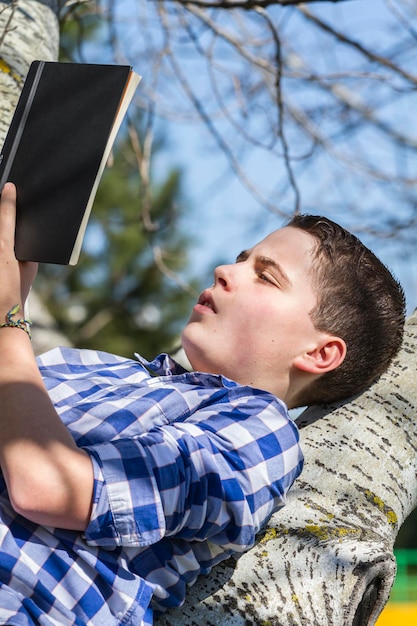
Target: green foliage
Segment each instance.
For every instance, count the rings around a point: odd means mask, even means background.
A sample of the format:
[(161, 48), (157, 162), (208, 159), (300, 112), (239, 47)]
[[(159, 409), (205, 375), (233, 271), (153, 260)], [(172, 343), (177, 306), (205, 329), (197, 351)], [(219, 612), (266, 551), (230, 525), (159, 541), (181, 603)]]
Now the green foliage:
[(138, 173), (138, 168), (128, 141), (124, 140), (116, 150), (113, 165), (102, 178), (93, 208), (79, 262), (76, 267), (41, 266), (38, 281), (38, 289), (43, 301), (49, 303), (49, 308), (61, 331), (78, 347), (101, 349), (130, 357), (137, 351), (148, 357), (179, 344), (179, 333), (188, 316), (197, 290), (187, 289), (172, 277), (186, 267), (187, 238), (180, 230), (180, 190), (181, 176), (179, 170), (173, 170), (160, 182), (151, 189), (150, 214), (151, 228), (145, 229), (141, 217), (145, 207), (145, 190)]
[(89, 2), (77, 3), (71, 3), (63, 7), (60, 14), (60, 61), (86, 62), (84, 58), (84, 47), (87, 43), (91, 45), (100, 40), (103, 27), (103, 22), (98, 0), (89, 0)]

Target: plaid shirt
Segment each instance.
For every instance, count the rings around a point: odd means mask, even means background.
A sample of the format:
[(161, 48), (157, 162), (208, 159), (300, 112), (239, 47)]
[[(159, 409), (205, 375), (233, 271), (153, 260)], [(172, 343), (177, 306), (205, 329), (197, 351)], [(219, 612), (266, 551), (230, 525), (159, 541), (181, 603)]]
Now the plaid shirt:
[(187, 372), (166, 355), (160, 355), (151, 364), (139, 358), (135, 361), (93, 351), (66, 349), (55, 349), (39, 358), (38, 362), (52, 401), (79, 446), (89, 451), (94, 469), (94, 498), (91, 519), (85, 533), (38, 526), (17, 515), (12, 509), (0, 473), (0, 624), (26, 626), (35, 624), (63, 626), (152, 624), (152, 611), (181, 604), (188, 585), (232, 553), (244, 551), (254, 545), (255, 535), (274, 511), (283, 506), (286, 493), (301, 470), (303, 462), (296, 427), (289, 418), (285, 406), (271, 394), (240, 385), (221, 376)]

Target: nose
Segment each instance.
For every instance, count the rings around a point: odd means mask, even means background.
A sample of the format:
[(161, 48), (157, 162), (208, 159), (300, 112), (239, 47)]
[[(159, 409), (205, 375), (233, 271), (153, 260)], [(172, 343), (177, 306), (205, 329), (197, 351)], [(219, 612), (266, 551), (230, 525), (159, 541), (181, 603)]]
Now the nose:
[(229, 264), (225, 265), (221, 265), (216, 267), (214, 271), (214, 284), (220, 286), (224, 289), (228, 291), (232, 290), (236, 287), (237, 281), (237, 274), (235, 270), (236, 264)]

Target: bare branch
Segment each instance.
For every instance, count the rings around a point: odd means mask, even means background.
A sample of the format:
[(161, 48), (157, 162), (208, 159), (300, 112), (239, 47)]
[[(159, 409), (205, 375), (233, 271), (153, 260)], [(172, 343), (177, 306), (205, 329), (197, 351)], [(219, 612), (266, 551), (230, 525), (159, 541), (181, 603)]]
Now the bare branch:
[(276, 57), (276, 78), (275, 83), (276, 87), (278, 114), (278, 132), (283, 148), (284, 161), (287, 172), (290, 185), (294, 191), (295, 199), (294, 213), (297, 214), (300, 212), (300, 192), (296, 182), (294, 172), (291, 164), (288, 143), (286, 139), (284, 128), (284, 106), (281, 85), (282, 69), (281, 42), (277, 31), (267, 13), (263, 9), (259, 8), (257, 10), (264, 18), (272, 34), (275, 43)]
[[(369, 14), (369, 24), (347, 7), (345, 1), (320, 4), (275, 1), (213, 0), (137, 0), (137, 15), (127, 12), (122, 0), (101, 0), (101, 7), (108, 6), (109, 36), (116, 61), (134, 64), (145, 77), (136, 101), (145, 112), (144, 119), (148, 125), (158, 125), (160, 118), (178, 127), (183, 124), (194, 134), (199, 127), (207, 130), (210, 136), (203, 159), (209, 153), (213, 165), (204, 180), (211, 190), (233, 179), (225, 173), (230, 170), (249, 198), (270, 211), (286, 217), (293, 212), (319, 206), (352, 218), (366, 211), (377, 215), (383, 237), (391, 228), (402, 234), (401, 224), (407, 222), (417, 197), (417, 187), (414, 169), (417, 135), (410, 120), (416, 104), (416, 77), (412, 56), (415, 45), (415, 11), (411, 2), (404, 0), (378, 0), (387, 9), (378, 13), (378, 26)], [(405, 208), (392, 218), (391, 200)], [(145, 163), (141, 163), (142, 175), (146, 181)], [(221, 171), (216, 155), (221, 155)], [(355, 20), (362, 24), (360, 34)]]
[[(264, 9), (273, 6), (284, 6), (282, 7), (294, 6), (309, 3), (321, 2), (323, 0), (216, 0), (164, 0), (162, 1), (174, 2), (186, 6), (195, 5), (193, 6), (204, 8), (215, 8), (228, 10), (233, 9), (256, 10), (259, 8)], [(349, 1), (347, 0), (325, 0), (331, 3), (339, 3)]]
[(158, 246), (154, 246), (152, 247), (155, 263), (162, 274), (163, 274), (178, 285), (183, 291), (189, 294), (192, 298), (196, 298), (198, 296), (198, 292), (194, 289), (176, 273), (171, 270), (165, 263), (166, 252)]
[(165, 53), (173, 68), (174, 72), (184, 91), (193, 104), (201, 119), (208, 129), (223, 153), (226, 157), (232, 169), (249, 192), (260, 202), (272, 211), (279, 213), (276, 206), (270, 203), (266, 198), (262, 196), (257, 188), (249, 179), (245, 174), (238, 160), (233, 153), (231, 146), (225, 142), (221, 134), (217, 129), (212, 119), (208, 114), (202, 101), (197, 97), (179, 64), (173, 51), (169, 44), (170, 36), (170, 30), (166, 18), (165, 11), (159, 10), (166, 39)]
[(130, 122), (128, 129), (132, 147), (137, 162), (138, 170), (143, 187), (141, 196), (142, 202), (141, 218), (144, 227), (147, 232), (155, 232), (158, 228), (157, 223), (152, 222), (151, 215), (152, 199), (150, 183), (150, 162), (152, 150), (153, 136), (152, 125), (149, 123), (142, 148), (136, 127)]
[(410, 73), (391, 61), (389, 58), (375, 53), (358, 42), (347, 36), (333, 27), (326, 23), (315, 15), (310, 12), (306, 7), (300, 6), (299, 11), (307, 18), (318, 26), (324, 31), (332, 35), (339, 41), (350, 46), (360, 52), (370, 60), (393, 71), (414, 85), (417, 85), (417, 76)]
[(5, 38), (8, 32), (10, 32), (11, 28), (10, 26), (13, 20), (15, 14), (16, 8), (17, 10), (19, 0), (12, 0), (11, 4), (2, 8), (0, 11), (2, 13), (10, 9), (10, 13), (9, 14), (2, 33), (0, 33), (0, 46), (2, 46)]

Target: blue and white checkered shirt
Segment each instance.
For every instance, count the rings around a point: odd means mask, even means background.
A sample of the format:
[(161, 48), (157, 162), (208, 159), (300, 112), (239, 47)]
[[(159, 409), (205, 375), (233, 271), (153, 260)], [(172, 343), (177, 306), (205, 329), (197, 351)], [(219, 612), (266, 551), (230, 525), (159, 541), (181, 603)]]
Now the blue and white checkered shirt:
[(256, 534), (274, 511), (283, 506), (286, 493), (301, 470), (303, 462), (296, 427), (289, 418), (285, 406), (271, 394), (240, 385), (221, 376), (187, 372), (166, 355), (161, 355), (150, 364), (140, 358), (136, 361), (94, 351), (55, 349), (39, 358), (39, 365), (52, 401), (79, 446), (89, 451), (94, 467), (94, 499), (91, 520), (84, 534), (35, 525), (16, 514), (11, 507), (3, 480), (0, 474), (0, 623), (21, 626), (40, 624), (45, 626), (128, 625), (152, 624), (152, 611), (180, 605), (190, 584), (232, 553), (244, 551), (253, 545)]

